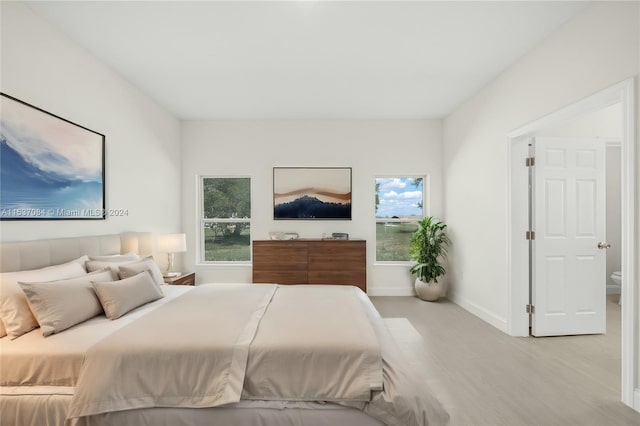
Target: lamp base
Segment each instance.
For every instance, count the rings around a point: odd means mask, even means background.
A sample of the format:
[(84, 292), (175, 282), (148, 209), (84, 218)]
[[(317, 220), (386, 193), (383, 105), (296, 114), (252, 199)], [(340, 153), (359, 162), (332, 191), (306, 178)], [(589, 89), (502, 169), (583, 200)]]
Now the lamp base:
[(180, 273), (182, 272), (165, 272), (163, 275), (163, 277), (169, 278), (176, 277), (182, 274)]

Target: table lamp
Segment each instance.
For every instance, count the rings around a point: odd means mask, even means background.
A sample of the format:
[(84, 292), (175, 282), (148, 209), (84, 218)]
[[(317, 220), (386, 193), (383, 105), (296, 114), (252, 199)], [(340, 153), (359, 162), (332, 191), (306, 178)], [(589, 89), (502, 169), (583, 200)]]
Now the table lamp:
[(168, 256), (168, 263), (166, 272), (163, 274), (166, 276), (178, 276), (180, 272), (171, 272), (173, 266), (175, 253), (186, 252), (186, 235), (182, 232), (177, 234), (162, 234), (158, 236), (158, 252), (166, 252)]

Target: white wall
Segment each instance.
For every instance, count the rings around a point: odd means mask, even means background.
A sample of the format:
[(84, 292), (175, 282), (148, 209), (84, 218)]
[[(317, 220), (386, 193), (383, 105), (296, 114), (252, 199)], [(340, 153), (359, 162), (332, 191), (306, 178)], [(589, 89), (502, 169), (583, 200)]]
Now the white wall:
[(1, 2), (1, 91), (12, 96), (100, 133), (106, 135), (106, 208), (129, 209), (127, 217), (112, 217), (102, 221), (89, 220), (57, 221), (2, 221), (0, 241), (11, 241), (115, 233), (130, 231), (177, 232), (181, 226), (180, 170), (181, 162), (179, 121), (86, 51), (19, 2)]
[(592, 5), (549, 37), (444, 120), (443, 134), (444, 146), (445, 216), (454, 243), (450, 252), (450, 296), (454, 301), (502, 330), (506, 331), (509, 309), (507, 273), (507, 230), (509, 225), (507, 208), (508, 156), (506, 136), (509, 132), (552, 112), (623, 80), (637, 75), (640, 69), (639, 2), (599, 2)]
[[(270, 121), (187, 121), (182, 123), (183, 163), (183, 221), (190, 248), (185, 258), (187, 269), (197, 270), (198, 282), (251, 282), (251, 266), (197, 266), (195, 249), (197, 218), (196, 180), (198, 175), (235, 175), (252, 177), (252, 239), (266, 239), (270, 231), (297, 231), (301, 238), (320, 238), (323, 233), (346, 232), (353, 238), (367, 239), (368, 245), (368, 289), (370, 294), (413, 294), (412, 285), (407, 266), (375, 266), (375, 185), (374, 176), (389, 174), (429, 174), (431, 184), (430, 214), (442, 216), (442, 163), (441, 122), (430, 120), (274, 120)], [(273, 166), (352, 166), (353, 194), (352, 221), (273, 221), (272, 170)]]
[(540, 136), (565, 137), (579, 137), (600, 138), (610, 140), (621, 140), (623, 127), (622, 118), (622, 103), (615, 103), (609, 107), (568, 120), (562, 123), (537, 132)]

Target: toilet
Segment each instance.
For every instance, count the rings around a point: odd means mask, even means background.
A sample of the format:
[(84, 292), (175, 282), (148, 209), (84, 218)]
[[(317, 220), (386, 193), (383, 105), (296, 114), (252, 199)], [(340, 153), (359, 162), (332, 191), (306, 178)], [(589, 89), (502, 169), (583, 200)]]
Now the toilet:
[(612, 273), (610, 277), (612, 282), (615, 284), (608, 284), (607, 287), (607, 294), (620, 294), (621, 292), (621, 282), (622, 280), (621, 271), (617, 271)]

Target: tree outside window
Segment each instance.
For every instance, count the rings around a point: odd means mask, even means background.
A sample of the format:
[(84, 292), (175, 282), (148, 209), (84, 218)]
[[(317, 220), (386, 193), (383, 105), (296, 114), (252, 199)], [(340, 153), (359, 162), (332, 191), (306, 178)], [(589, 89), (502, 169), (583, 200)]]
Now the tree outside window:
[(202, 263), (213, 262), (245, 262), (251, 259), (250, 247), (251, 241), (250, 233), (251, 201), (250, 178), (238, 177), (203, 177), (201, 183), (202, 192), (201, 231), (201, 239), (202, 243), (201, 258)]

